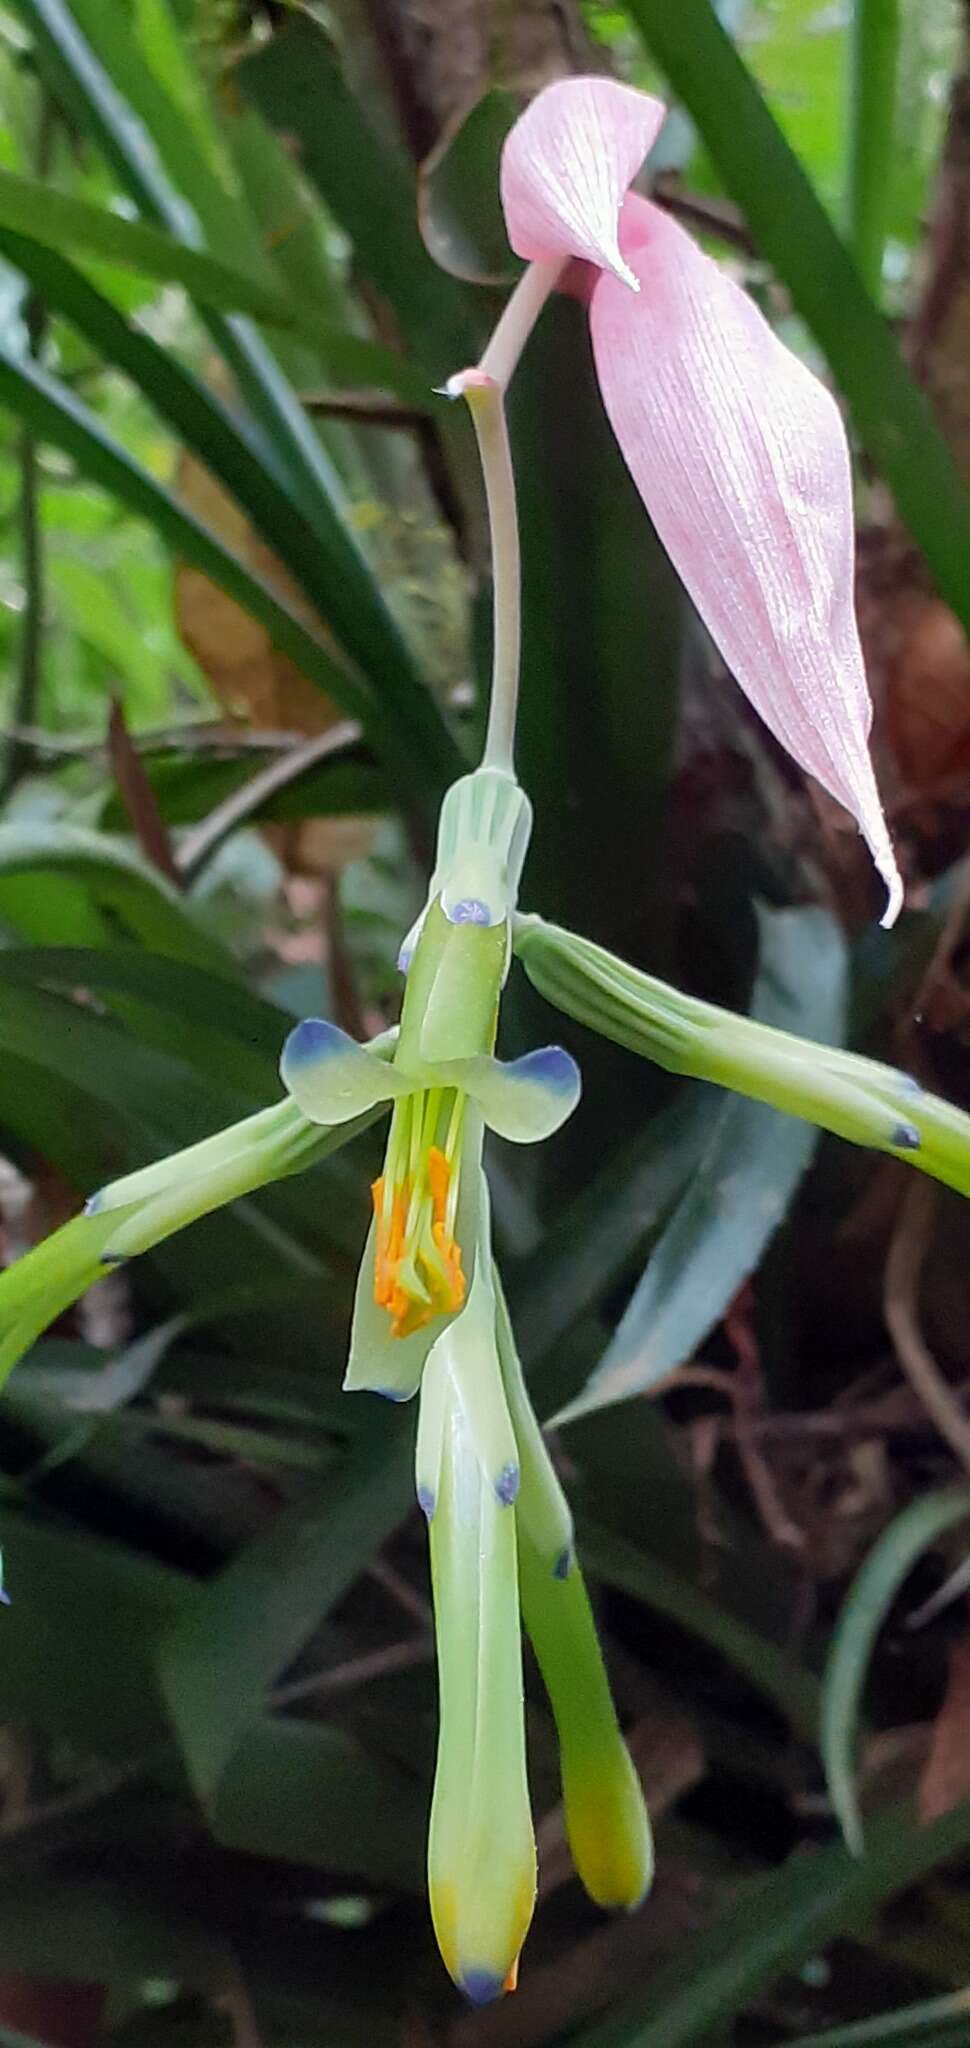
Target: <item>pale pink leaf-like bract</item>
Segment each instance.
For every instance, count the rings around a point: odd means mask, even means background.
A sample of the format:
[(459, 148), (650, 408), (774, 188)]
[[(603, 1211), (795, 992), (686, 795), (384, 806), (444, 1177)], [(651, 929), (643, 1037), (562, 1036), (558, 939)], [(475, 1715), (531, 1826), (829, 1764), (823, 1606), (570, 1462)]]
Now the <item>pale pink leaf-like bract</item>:
[(883, 923), (895, 920), (902, 890), (866, 744), (872, 715), (853, 603), (854, 526), (849, 456), (839, 411), (826, 389), (777, 338), (747, 294), (673, 221), (650, 202), (631, 195), (623, 208), (620, 246), (642, 285), (637, 297), (605, 271), (593, 290), (590, 313), (594, 357), (604, 402), (621, 450), (665, 548), (733, 674), (780, 743), (855, 815), (890, 894)]
[(518, 255), (530, 261), (577, 257), (612, 271), (636, 291), (636, 280), (624, 261), (617, 241), (620, 210), (627, 190), (659, 132), (666, 114), (662, 102), (606, 78), (589, 77), (560, 80), (542, 91), (513, 126), (504, 146), (501, 167), (501, 197), (511, 246)]

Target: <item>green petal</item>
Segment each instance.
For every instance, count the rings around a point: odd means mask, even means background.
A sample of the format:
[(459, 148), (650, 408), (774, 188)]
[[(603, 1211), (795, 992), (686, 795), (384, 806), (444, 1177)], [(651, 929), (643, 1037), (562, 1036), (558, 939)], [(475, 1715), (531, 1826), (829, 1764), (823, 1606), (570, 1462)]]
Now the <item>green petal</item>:
[(467, 1437), (475, 1446), (483, 1476), (501, 1505), (509, 1507), (518, 1497), (520, 1478), (518, 1450), (502, 1382), (496, 1339), (496, 1306), (492, 1283), (488, 1189), (482, 1174), (479, 1195), (479, 1231), (473, 1280), (464, 1311), (447, 1326), (438, 1339), (427, 1368), (448, 1377), (453, 1392), (445, 1397), (450, 1408), (456, 1399), (461, 1405)]
[(482, 2003), (499, 1994), (525, 1937), (534, 1907), (536, 1867), (526, 1771), (521, 1650), (516, 1573), (516, 1520), (484, 1479), (476, 1445), (465, 1424), (464, 1405), (453, 1391), (446, 1410), (442, 1441), (439, 1499), (430, 1534), (439, 1670), (439, 1746), (429, 1833), (428, 1873), (432, 1915), (441, 1952), (453, 1979), (473, 2002)]
[(533, 1051), (512, 1062), (503, 1062), (487, 1054), (439, 1062), (434, 1072), (440, 1085), (452, 1085), (462, 1090), (476, 1103), (487, 1126), (503, 1137), (519, 1144), (540, 1141), (555, 1132), (575, 1109), (581, 1092), (581, 1078), (574, 1059), (560, 1047), (550, 1046)]
[(562, 1580), (569, 1573), (574, 1560), (574, 1531), (571, 1511), (551, 1461), (538, 1420), (530, 1402), (497, 1268), (493, 1265), (493, 1285), (496, 1301), (496, 1335), (504, 1390), (516, 1441), (521, 1476), (516, 1511), (519, 1528), (524, 1527), (550, 1575)]
[(279, 1067), (284, 1086), (306, 1116), (318, 1124), (340, 1125), (381, 1103), (413, 1091), (411, 1084), (401, 1078), (388, 1063), (326, 1019), (305, 1018), (287, 1037)]
[(535, 1548), (526, 1525), (519, 1524), (518, 1560), (523, 1616), (550, 1699), (559, 1737), (566, 1829), (573, 1861), (584, 1887), (597, 1904), (605, 1908), (634, 1910), (645, 1894), (652, 1878), (653, 1858), (650, 1825), (639, 1780), (617, 1722), (586, 1589), (575, 1562), (565, 1578), (550, 1576), (547, 1559)]

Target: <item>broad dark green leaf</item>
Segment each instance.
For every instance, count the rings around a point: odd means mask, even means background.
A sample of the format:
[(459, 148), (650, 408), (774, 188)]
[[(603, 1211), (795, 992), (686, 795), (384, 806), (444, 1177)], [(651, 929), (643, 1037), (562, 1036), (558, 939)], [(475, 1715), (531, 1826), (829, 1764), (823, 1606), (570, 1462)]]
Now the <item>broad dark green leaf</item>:
[(248, 1727), (219, 1782), (210, 1806), (212, 1830), (222, 1843), (261, 1856), (272, 1856), (415, 1892), (423, 1890), (427, 1788), (396, 1765), (372, 1755), (349, 1733), (325, 1724), (264, 1715)]
[(418, 187), (418, 219), (424, 242), (438, 266), (460, 279), (479, 284), (513, 284), (522, 267), (510, 249), (499, 194), (499, 169), (502, 146), (520, 108), (514, 94), (495, 86), (448, 128), (420, 169)]
[(582, 1516), (578, 1524), (580, 1554), (591, 1576), (616, 1587), (667, 1616), (719, 1652), (726, 1661), (780, 1709), (803, 1740), (814, 1740), (818, 1730), (819, 1688), (815, 1676), (784, 1653), (777, 1646), (678, 1571)]
[(267, 1690), (362, 1569), (377, 1547), (407, 1514), (413, 1495), (411, 1432), (398, 1416), (384, 1416), (354, 1443), (337, 1470), (305, 1488), (297, 1500), (277, 1516), (265, 1534), (246, 1547), (216, 1580), (198, 1589), (191, 1606), (159, 1648), (159, 1669), (171, 1717), (190, 1775), (201, 1796), (211, 1797), (240, 1741), (261, 1710)]

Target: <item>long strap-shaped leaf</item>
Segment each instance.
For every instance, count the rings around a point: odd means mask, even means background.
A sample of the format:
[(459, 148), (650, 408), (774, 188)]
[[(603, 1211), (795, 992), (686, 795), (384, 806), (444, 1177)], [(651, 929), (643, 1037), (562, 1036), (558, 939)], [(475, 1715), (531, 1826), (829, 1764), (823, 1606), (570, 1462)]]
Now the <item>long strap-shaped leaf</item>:
[[(15, 0), (35, 37), (39, 59), (60, 101), (98, 141), (145, 215), (186, 239), (199, 241), (199, 223), (215, 235), (252, 233), (246, 210), (235, 208), (193, 141), (182, 117), (147, 64), (125, 10), (89, 8), (80, 0), (73, 10), (65, 0)], [(455, 745), (342, 512), (340, 488), (318, 436), (268, 346), (247, 320), (205, 311), (206, 324), (284, 465), (288, 486), (312, 524), (327, 582), (327, 621), (353, 660), (378, 684), (383, 701), (415, 738), (412, 803), (423, 793), (432, 803), (455, 772)], [(172, 181), (177, 163), (182, 189)]]
[[(293, 502), (264, 437), (244, 418), (233, 415), (188, 369), (147, 335), (130, 326), (121, 313), (57, 252), (33, 239), (0, 228), (0, 253), (24, 272), (49, 306), (57, 309), (112, 365), (126, 372), (183, 443), (218, 476), (247, 513), (255, 529), (299, 577), (305, 590), (322, 610), (328, 604), (329, 578), (312, 527), (299, 505)], [(378, 703), (376, 693), (370, 695), (370, 724), (377, 744), (400, 753), (399, 767), (418, 777), (425, 770), (416, 745)], [(311, 674), (341, 705), (345, 701), (335, 685), (327, 685), (320, 674)], [(452, 771), (458, 773), (461, 763), (456, 746)], [(409, 785), (406, 797), (413, 803), (415, 790)], [(399, 773), (398, 784), (403, 789), (405, 777)]]
[(117, 443), (91, 412), (75, 396), (32, 361), (20, 359), (0, 347), (0, 402), (25, 419), (37, 435), (68, 453), (87, 476), (151, 522), (162, 538), (266, 627), (276, 646), (286, 653), (346, 711), (381, 734), (375, 699), (364, 681), (334, 659), (325, 646), (270, 589)]
[(941, 593), (965, 626), (970, 627), (970, 503), (927, 402), (908, 373), (890, 329), (867, 294), (856, 267), (709, 0), (626, 0), (627, 11), (696, 123), (730, 193), (742, 209), (760, 252), (772, 263), (825, 354), (870, 456), (892, 489), (900, 515), (924, 551)]
[[(315, 345), (319, 339), (320, 318), (313, 311), (234, 264), (159, 229), (0, 167), (0, 226), (33, 237), (49, 248), (108, 263), (158, 282), (181, 285), (200, 305), (247, 315), (271, 325), (299, 332)], [(349, 360), (368, 372), (377, 368), (388, 388), (396, 389), (400, 370), (411, 394), (429, 402), (430, 376), (421, 381), (416, 372), (408, 379), (407, 366), (390, 351), (348, 335)]]

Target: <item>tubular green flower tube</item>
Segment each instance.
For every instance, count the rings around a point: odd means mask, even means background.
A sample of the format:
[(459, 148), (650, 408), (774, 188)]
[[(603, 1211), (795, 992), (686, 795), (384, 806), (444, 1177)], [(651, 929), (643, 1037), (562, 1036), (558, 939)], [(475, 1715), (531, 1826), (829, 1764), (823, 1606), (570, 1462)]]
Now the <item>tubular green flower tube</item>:
[(652, 1880), (653, 1858), (650, 1825), (639, 1779), (618, 1725), (585, 1585), (575, 1559), (564, 1577), (553, 1576), (520, 1519), (518, 1538), (518, 1565), (523, 1617), (549, 1696), (558, 1732), (566, 1829), (573, 1861), (585, 1889), (600, 1907), (632, 1911), (642, 1902)]
[(536, 1860), (526, 1773), (515, 1515), (509, 1486), (503, 1494), (483, 1467), (468, 1412), (473, 1389), (463, 1377), (463, 1317), (440, 1341), (426, 1371), (421, 1404), (433, 1413), (439, 1441), (429, 1528), (439, 1673), (439, 1743), (429, 1831), (428, 1872), (431, 1910), (439, 1947), (453, 1980), (474, 2004), (486, 2003), (514, 1982), (519, 1953), (532, 1917), (536, 1886)]
[(554, 1005), (600, 1033), (671, 1072), (710, 1081), (803, 1118), (850, 1141), (889, 1153), (965, 1194), (970, 1193), (970, 1116), (922, 1089), (914, 1077), (859, 1055), (811, 1042), (692, 997), (632, 967), (588, 941), (532, 916), (515, 920), (514, 950), (537, 989)]
[(573, 1551), (571, 1516), (529, 1399), (497, 1274), (498, 1338), (503, 1380), (519, 1448), (521, 1483), (516, 1509), (519, 1583), (524, 1622), (536, 1654), (557, 1725), (567, 1834), (576, 1871), (593, 1900), (604, 1908), (634, 1910), (651, 1883), (653, 1865), (651, 1831), (639, 1780), (618, 1725), (585, 1585)]

